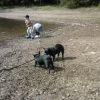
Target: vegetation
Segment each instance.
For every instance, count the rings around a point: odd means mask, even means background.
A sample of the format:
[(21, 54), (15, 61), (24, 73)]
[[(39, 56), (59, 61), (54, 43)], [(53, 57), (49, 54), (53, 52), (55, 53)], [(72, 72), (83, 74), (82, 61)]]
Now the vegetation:
[(100, 1), (98, 0), (60, 0), (61, 2), (60, 1), (61, 5), (65, 5), (69, 8), (73, 8), (82, 7), (94, 6), (98, 6)]
[(34, 5), (45, 5), (52, 4), (65, 6), (69, 8), (85, 7), (90, 6), (96, 6), (100, 7), (100, 1), (98, 0), (0, 0), (0, 4), (1, 6), (5, 6), (20, 5), (27, 5), (25, 6)]

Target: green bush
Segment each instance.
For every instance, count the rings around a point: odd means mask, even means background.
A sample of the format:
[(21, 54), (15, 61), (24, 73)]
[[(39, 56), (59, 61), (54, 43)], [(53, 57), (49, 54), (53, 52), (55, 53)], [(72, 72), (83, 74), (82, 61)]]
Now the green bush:
[(77, 1), (78, 0), (61, 0), (60, 3), (62, 6), (67, 6), (69, 8), (76, 8), (78, 6)]
[(76, 8), (82, 6), (88, 6), (89, 5), (89, 1), (91, 0), (61, 0), (61, 5), (65, 5), (69, 8)]
[(74, 8), (81, 7), (85, 7), (93, 5), (97, 5), (99, 2), (99, 0), (60, 0), (60, 4), (64, 6), (67, 6), (69, 8)]
[(53, 4), (57, 4), (55, 5), (61, 4), (59, 5), (67, 6), (69, 8), (86, 7), (89, 6), (98, 6), (99, 8), (100, 4), (100, 0), (0, 0), (0, 5), (4, 5), (8, 6), (13, 5), (27, 5), (28, 6), (34, 4), (34, 5), (37, 4), (39, 5), (44, 4), (46, 5), (51, 4), (49, 5)]
[(100, 2), (98, 5), (99, 9), (100, 7)]

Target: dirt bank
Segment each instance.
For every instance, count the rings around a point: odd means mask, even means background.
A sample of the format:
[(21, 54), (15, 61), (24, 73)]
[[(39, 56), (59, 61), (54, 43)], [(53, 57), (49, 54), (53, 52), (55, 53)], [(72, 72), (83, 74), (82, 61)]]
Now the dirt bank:
[[(100, 100), (100, 45), (100, 21), (98, 20), (100, 15), (99, 12), (100, 9), (87, 8), (88, 9), (64, 10), (56, 10), (48, 11), (28, 9), (16, 9), (4, 10), (0, 10), (0, 17), (4, 17), (18, 19), (23, 19), (23, 15), (29, 14), (33, 20), (40, 21), (40, 20), (45, 21), (61, 23), (63, 23), (66, 25), (63, 27), (59, 27), (58, 30), (50, 32), (50, 33), (44, 35), (44, 37), (38, 39), (30, 40), (32, 39), (27, 39), (23, 37), (18, 38), (5, 41), (0, 43), (0, 100)], [(63, 45), (65, 49), (65, 53), (64, 55), (65, 57), (63, 61), (61, 59), (61, 55), (58, 60), (54, 61), (55, 70), (51, 70), (51, 74), (47, 74), (47, 70), (43, 68), (35, 67), (34, 69), (33, 65), (34, 63), (33, 54), (38, 52), (39, 50), (43, 55), (44, 53), (43, 48), (47, 47), (51, 47), (57, 43), (59, 43)]]

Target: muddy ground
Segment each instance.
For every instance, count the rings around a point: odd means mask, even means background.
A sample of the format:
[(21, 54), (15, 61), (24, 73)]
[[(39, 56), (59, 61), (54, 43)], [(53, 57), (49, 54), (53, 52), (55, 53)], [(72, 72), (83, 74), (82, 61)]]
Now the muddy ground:
[[(100, 13), (100, 9), (98, 8), (90, 8), (70, 10), (71, 9), (61, 10), (44, 11), (42, 10), (34, 10), (29, 8), (27, 9), (19, 9), (15, 8), (17, 9), (9, 9), (5, 10), (1, 9), (0, 12), (0, 17), (4, 17), (18, 19), (23, 19), (23, 15), (29, 14), (31, 17), (31, 19), (39, 21), (41, 20), (44, 21), (59, 23), (63, 23), (64, 25), (63, 27), (59, 27), (59, 28), (46, 34), (43, 34), (42, 38), (34, 39), (27, 39), (24, 37), (17, 38), (8, 40), (4, 42), (0, 42), (0, 100), (100, 100), (100, 42)], [(33, 67), (34, 63), (34, 61), (33, 54), (38, 53), (36, 52), (40, 51), (42, 56), (44, 53), (43, 48), (47, 47), (51, 47), (58, 43), (59, 43), (63, 45), (65, 49), (64, 60), (61, 60), (61, 56), (60, 54), (60, 58), (55, 60), (54, 63), (55, 69), (51, 70), (51, 74), (47, 74), (47, 69), (39, 67)]]

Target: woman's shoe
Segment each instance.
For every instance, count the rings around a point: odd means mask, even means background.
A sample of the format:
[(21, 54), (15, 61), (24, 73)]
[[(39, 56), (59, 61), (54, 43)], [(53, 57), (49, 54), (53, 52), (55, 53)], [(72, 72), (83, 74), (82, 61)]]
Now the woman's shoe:
[(31, 35), (31, 38), (34, 39), (34, 37), (35, 36)]
[(39, 36), (37, 35), (34, 37), (37, 38)]
[(40, 35), (36, 35), (35, 38), (41, 37), (40, 36)]
[(31, 38), (31, 34), (28, 34), (27, 38)]

